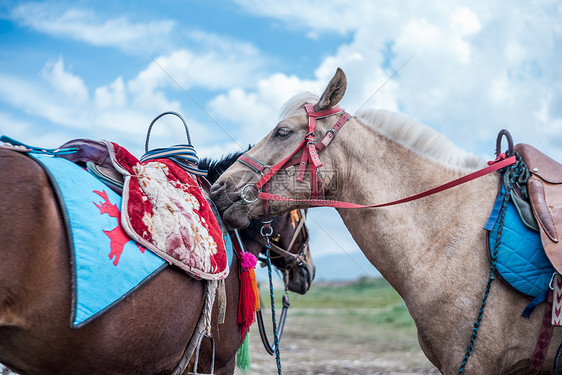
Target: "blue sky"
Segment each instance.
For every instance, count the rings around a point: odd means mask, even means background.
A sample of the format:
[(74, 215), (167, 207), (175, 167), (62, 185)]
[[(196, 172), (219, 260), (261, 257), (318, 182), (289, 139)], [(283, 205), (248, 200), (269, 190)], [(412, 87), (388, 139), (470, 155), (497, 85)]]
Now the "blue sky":
[[(496, 133), (504, 127), (511, 131), (516, 142), (531, 143), (562, 161), (562, 4), (558, 1), (491, 1), (481, 2), (400, 0), (388, 2), (366, 0), (282, 1), (257, 0), (213, 1), (49, 1), (40, 2), (3, 1), (0, 6), (0, 133), (37, 146), (55, 147), (71, 139), (82, 137), (115, 141), (141, 156), (148, 124), (157, 114), (171, 109), (182, 113), (190, 125), (191, 137), (201, 156), (217, 156), (259, 141), (277, 122), (280, 108), (287, 99), (302, 90), (320, 93), (339, 65), (348, 75), (348, 91), (341, 104), (353, 114), (411, 56), (407, 64), (365, 106), (400, 111), (447, 135), (457, 146), (491, 159)], [(312, 212), (315, 254), (358, 251), (333, 212), (322, 209)], [(170, 119), (156, 125), (150, 146), (158, 147), (183, 142), (183, 131), (177, 122)], [(335, 241), (327, 240), (322, 228), (328, 228)]]

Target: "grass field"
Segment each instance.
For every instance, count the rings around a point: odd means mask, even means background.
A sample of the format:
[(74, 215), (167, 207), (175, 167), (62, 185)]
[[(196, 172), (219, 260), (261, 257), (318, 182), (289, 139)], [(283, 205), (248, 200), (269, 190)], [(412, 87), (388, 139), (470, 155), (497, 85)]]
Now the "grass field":
[[(290, 307), (281, 346), (281, 356), (284, 374), (439, 374), (424, 356), (419, 347), (416, 335), (416, 328), (401, 298), (383, 278), (378, 279), (360, 279), (354, 282), (344, 283), (315, 283), (305, 296), (290, 294)], [(277, 372), (274, 358), (267, 355), (260, 341), (257, 326), (253, 326), (251, 336), (252, 374), (273, 374)], [(262, 285), (262, 307), (268, 328), (271, 324), (269, 293)], [(276, 291), (277, 316), (280, 310), (282, 291)]]

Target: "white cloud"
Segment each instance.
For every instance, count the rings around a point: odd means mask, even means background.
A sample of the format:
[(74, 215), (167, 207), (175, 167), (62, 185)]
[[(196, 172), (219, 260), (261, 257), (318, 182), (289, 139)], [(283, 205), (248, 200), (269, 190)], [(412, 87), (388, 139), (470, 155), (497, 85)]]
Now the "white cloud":
[(134, 23), (124, 16), (105, 19), (90, 9), (66, 8), (50, 3), (31, 2), (20, 4), (11, 10), (10, 18), (28, 27), (47, 34), (59, 37), (64, 37), (82, 41), (98, 46), (108, 46), (117, 47), (128, 51), (143, 47), (143, 51), (154, 49), (160, 44), (165, 43), (175, 26), (175, 22), (170, 20), (154, 21), (143, 23)]
[(86, 102), (88, 99), (88, 90), (83, 81), (80, 77), (66, 70), (62, 56), (55, 62), (48, 62), (45, 66), (42, 72), (43, 77), (46, 79), (54, 90), (61, 93), (69, 100), (76, 102)]
[(66, 106), (61, 103), (67, 103), (63, 96), (59, 95), (54, 95), (52, 87), (43, 84), (5, 75), (0, 75), (0, 98), (5, 102), (22, 111), (27, 114), (39, 116), (52, 122), (76, 127), (83, 126), (78, 119), (71, 120), (72, 106)]
[(344, 0), (334, 0), (330, 1), (316, 0), (303, 2), (296, 0), (281, 1), (269, 0), (235, 0), (248, 12), (255, 15), (276, 18), (286, 23), (289, 28), (303, 28), (308, 35), (314, 39), (327, 32), (345, 33), (356, 31), (367, 23), (377, 20), (376, 14), (383, 14), (388, 18), (393, 18), (400, 15), (400, 7), (385, 7), (369, 0), (356, 0), (352, 2)]
[(104, 109), (112, 107), (123, 108), (127, 105), (127, 95), (125, 85), (122, 77), (120, 76), (113, 82), (107, 86), (100, 87), (95, 90), (95, 94), (94, 103), (97, 108)]
[[(188, 98), (176, 85), (189, 94), (189, 89), (198, 88), (209, 90), (227, 90), (233, 87), (255, 86), (265, 59), (261, 57), (259, 51), (250, 44), (210, 34), (194, 33), (193, 37), (198, 43), (214, 45), (196, 53), (190, 50), (182, 49), (158, 57), (131, 79), (125, 81), (121, 75), (108, 84), (88, 89), (83, 79), (69, 70), (62, 56), (55, 61), (46, 63), (41, 72), (42, 81), (0, 74), (0, 99), (28, 114), (68, 128), (82, 129), (93, 138), (109, 137), (101, 133), (111, 131), (111, 137), (126, 139), (133, 137), (138, 139), (143, 138), (149, 123), (159, 113), (171, 110), (183, 113), (196, 134), (201, 134), (193, 141), (208, 148), (207, 144), (216, 140), (216, 132), (212, 132), (182, 110), (182, 103)], [(154, 140), (162, 145), (177, 143), (177, 137), (173, 137), (174, 125), (159, 125), (154, 132)], [(93, 99), (89, 98), (88, 91), (93, 91)], [(226, 130), (234, 135), (238, 132)]]
[(239, 137), (246, 143), (255, 143), (268, 133), (278, 121), (281, 107), (290, 97), (302, 91), (318, 92), (324, 82), (317, 80), (313, 81), (301, 79), (295, 76), (290, 76), (280, 73), (276, 73), (267, 78), (259, 80), (254, 89), (246, 90), (239, 88), (229, 90), (227, 93), (219, 95), (209, 103), (209, 107), (215, 116), (235, 122), (244, 126)]
[[(186, 49), (179, 49), (167, 55), (163, 55), (155, 59), (148, 67), (138, 74), (136, 78), (130, 82), (130, 89), (139, 92), (149, 92), (162, 87), (179, 85), (183, 90), (188, 90), (194, 87), (200, 87), (210, 90), (222, 90), (234, 87), (246, 87), (255, 85), (255, 79), (260, 76), (265, 64), (265, 60), (255, 48), (241, 43), (239, 50), (231, 47), (226, 48), (222, 45), (215, 45), (215, 49), (206, 50), (196, 52)], [(210, 36), (211, 40), (216, 40), (217, 36)]]
[(451, 28), (457, 31), (458, 34), (462, 36), (474, 34), (480, 31), (481, 27), (478, 15), (467, 7), (460, 7), (452, 11), (451, 20)]

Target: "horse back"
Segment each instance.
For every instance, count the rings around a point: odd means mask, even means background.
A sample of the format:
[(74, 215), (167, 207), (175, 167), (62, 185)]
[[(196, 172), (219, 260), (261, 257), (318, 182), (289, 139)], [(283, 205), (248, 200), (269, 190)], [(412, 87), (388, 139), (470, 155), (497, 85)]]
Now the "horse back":
[(70, 265), (70, 250), (59, 206), (46, 174), (36, 162), (22, 153), (0, 148), (0, 233), (2, 244), (0, 250), (0, 362), (27, 374), (61, 374), (94, 373), (117, 374), (147, 374), (170, 373), (182, 355), (198, 320), (204, 297), (204, 285), (169, 267), (101, 316), (80, 329), (71, 328), (72, 281)]

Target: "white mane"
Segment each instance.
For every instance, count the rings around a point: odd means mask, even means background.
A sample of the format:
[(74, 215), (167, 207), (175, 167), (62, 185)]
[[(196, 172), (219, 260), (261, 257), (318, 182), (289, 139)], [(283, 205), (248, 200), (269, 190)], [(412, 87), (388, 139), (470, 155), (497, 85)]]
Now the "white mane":
[[(358, 112), (354, 117), (371, 127), (378, 133), (414, 152), (449, 167), (463, 171), (481, 168), (484, 163), (483, 159), (454, 145), (448, 138), (433, 129), (418, 122), (402, 114), (386, 110), (365, 109)], [(302, 92), (294, 96), (286, 102), (282, 108), (280, 116), (281, 119), (287, 118), (294, 113), (306, 103), (316, 103), (319, 99), (317, 95), (307, 92)]]
[(463, 150), (454, 144), (446, 137), (433, 129), (414, 120), (402, 114), (386, 110), (365, 109), (358, 112), (355, 117), (373, 128), (380, 134), (416, 153), (453, 168), (464, 170), (470, 170), (481, 168), (484, 163), (483, 159), (469, 152)]

